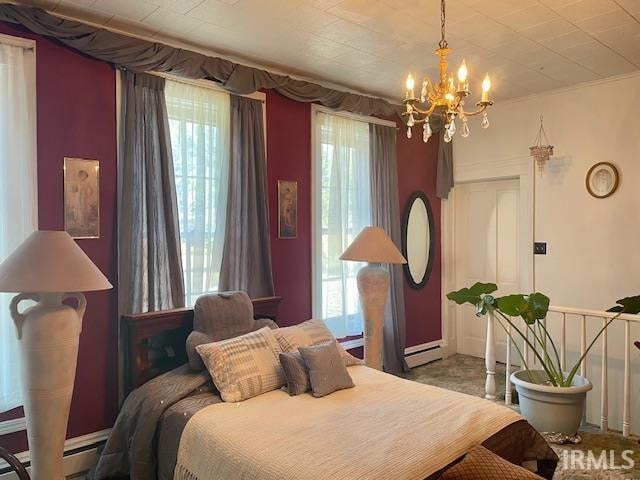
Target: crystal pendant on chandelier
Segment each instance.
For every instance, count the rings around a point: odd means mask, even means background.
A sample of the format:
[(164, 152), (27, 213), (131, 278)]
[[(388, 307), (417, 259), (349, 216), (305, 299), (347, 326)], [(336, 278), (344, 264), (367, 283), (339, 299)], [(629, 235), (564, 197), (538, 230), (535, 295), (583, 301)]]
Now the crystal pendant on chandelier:
[(432, 131), (429, 122), (429, 118), (427, 117), (424, 124), (423, 129), (423, 143), (427, 143), (432, 134)]
[(456, 127), (455, 118), (452, 118), (449, 124), (448, 129), (451, 137), (453, 137), (454, 134), (455, 136), (456, 131)]
[[(472, 111), (466, 111), (465, 99), (470, 95), (469, 86), (474, 84), (468, 80), (469, 72), (464, 58), (457, 72), (457, 77), (448, 70), (449, 58), (452, 53), (445, 36), (446, 16), (445, 0), (440, 0), (441, 25), (441, 38), (435, 52), (439, 60), (439, 72), (438, 81), (434, 82), (427, 77), (419, 85), (419, 92), (415, 90), (416, 82), (410, 73), (406, 80), (406, 93), (403, 103), (405, 111), (401, 114), (407, 118), (407, 124), (409, 128), (420, 123), (427, 123), (430, 115), (438, 115), (441, 119), (441, 124), (446, 125), (444, 135), (445, 141), (450, 142), (459, 126), (461, 136), (467, 138), (470, 133), (467, 117), (483, 114), (481, 122), (482, 128), (488, 128), (489, 124), (486, 114), (486, 109), (493, 104), (490, 95), (492, 85), (488, 73), (481, 82), (480, 100), (475, 104), (477, 108)], [(430, 129), (426, 125), (423, 130), (423, 141), (427, 141), (430, 135)], [(461, 125), (456, 126), (455, 121), (457, 117), (461, 121)], [(407, 136), (411, 139), (411, 132), (407, 130)]]
[(407, 132), (406, 134), (408, 139), (411, 139), (412, 137), (412, 128), (410, 127), (407, 128)]
[(461, 130), (461, 135), (463, 138), (467, 138), (469, 136), (470, 132), (466, 118), (464, 119), (463, 120)]
[(489, 123), (488, 117), (486, 112), (484, 112), (483, 115), (483, 117), (481, 121), (481, 126), (483, 129), (487, 129), (488, 128), (490, 124)]

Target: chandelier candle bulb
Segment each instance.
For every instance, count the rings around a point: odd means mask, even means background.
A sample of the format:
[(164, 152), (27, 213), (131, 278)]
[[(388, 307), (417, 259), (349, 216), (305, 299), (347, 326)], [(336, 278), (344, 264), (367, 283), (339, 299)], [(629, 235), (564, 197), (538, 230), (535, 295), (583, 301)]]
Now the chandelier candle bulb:
[(468, 74), (468, 70), (464, 58), (458, 70), (458, 90), (463, 92), (466, 91), (466, 81)]
[(413, 78), (411, 74), (409, 74), (406, 81), (407, 94), (407, 98), (413, 99), (415, 97), (414, 92), (415, 83)]
[(489, 100), (489, 92), (491, 88), (491, 81), (489, 76), (488, 73), (487, 73), (482, 83), (482, 94), (481, 101), (484, 102), (488, 102)]

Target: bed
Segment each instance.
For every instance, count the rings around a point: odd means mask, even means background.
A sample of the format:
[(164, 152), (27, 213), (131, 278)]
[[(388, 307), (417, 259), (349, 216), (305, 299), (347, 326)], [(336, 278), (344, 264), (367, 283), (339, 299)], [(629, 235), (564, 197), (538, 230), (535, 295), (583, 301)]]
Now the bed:
[[(398, 378), (361, 366), (348, 367), (357, 387), (317, 399), (305, 394), (292, 398), (282, 390), (273, 391), (236, 404), (222, 402), (207, 372), (194, 372), (186, 365), (185, 340), (193, 326), (193, 310), (181, 309), (169, 311), (126, 316), (122, 318), (128, 348), (127, 387), (131, 392), (125, 403), (92, 477), (97, 480), (130, 476), (131, 480), (227, 480), (257, 478), (268, 480), (321, 479), (367, 479), (394, 478), (410, 480), (436, 480), (445, 469), (457, 462), (473, 445), (480, 444), (513, 463), (534, 465), (541, 476), (551, 479), (558, 459), (539, 434), (513, 411), (484, 400)], [(276, 319), (280, 297), (253, 300), (254, 317)]]

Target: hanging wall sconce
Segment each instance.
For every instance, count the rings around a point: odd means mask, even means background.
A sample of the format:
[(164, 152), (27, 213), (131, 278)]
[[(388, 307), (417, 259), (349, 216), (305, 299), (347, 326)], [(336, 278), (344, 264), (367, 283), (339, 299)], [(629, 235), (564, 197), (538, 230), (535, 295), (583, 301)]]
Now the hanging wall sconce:
[(543, 118), (541, 115), (540, 120), (540, 127), (533, 146), (530, 147), (530, 154), (535, 160), (541, 175), (544, 169), (546, 163), (554, 153), (554, 147), (550, 145), (545, 131), (543, 125)]

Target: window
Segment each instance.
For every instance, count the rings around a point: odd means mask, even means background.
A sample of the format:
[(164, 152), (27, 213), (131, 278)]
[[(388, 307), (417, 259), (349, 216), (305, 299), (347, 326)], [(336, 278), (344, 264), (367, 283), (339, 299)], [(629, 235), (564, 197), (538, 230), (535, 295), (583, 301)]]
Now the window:
[[(37, 187), (35, 77), (35, 42), (0, 35), (0, 262), (13, 252), (27, 236), (37, 229)], [(22, 405), (18, 344), (14, 325), (9, 313), (9, 303), (13, 294), (0, 294), (0, 413)]]
[(314, 152), (313, 161), (314, 215), (313, 219), (314, 271), (313, 285), (314, 293), (314, 315), (323, 318), (336, 337), (341, 338), (362, 333), (362, 318), (356, 281), (357, 273), (363, 263), (339, 261), (339, 257), (359, 232), (371, 223), (369, 165), (369, 123), (316, 110), (314, 117)]
[(229, 164), (229, 139), (230, 99), (228, 94), (208, 88), (168, 80), (165, 87), (175, 175), (180, 228), (182, 260), (185, 285), (185, 304), (192, 306), (200, 295), (217, 291), (221, 264), (225, 230)]

